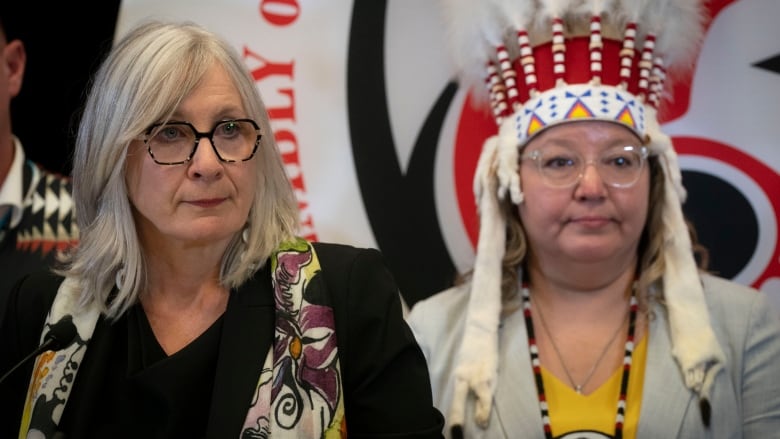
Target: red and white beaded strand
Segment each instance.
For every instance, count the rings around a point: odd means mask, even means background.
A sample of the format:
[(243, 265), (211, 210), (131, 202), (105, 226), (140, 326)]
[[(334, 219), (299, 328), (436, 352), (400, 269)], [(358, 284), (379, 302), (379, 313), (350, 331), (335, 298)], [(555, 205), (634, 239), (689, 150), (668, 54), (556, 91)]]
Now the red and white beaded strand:
[[(545, 437), (549, 439), (553, 439), (550, 422), (548, 405), (546, 399), (541, 371), (541, 367), (534, 333), (529, 288), (524, 284), (522, 288), (523, 302), (523, 309), (528, 339), (530, 357), (534, 374)], [(625, 416), (626, 402), (634, 344), (636, 320), (638, 305), (636, 296), (632, 293), (630, 300), (630, 308), (628, 332), (625, 347), (619, 399), (618, 400), (614, 435), (615, 439), (621, 439), (622, 435)]]

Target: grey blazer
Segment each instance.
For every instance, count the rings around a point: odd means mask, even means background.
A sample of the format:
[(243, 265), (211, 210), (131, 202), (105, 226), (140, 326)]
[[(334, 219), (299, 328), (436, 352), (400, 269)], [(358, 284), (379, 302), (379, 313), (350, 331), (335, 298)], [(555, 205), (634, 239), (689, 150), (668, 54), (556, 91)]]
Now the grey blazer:
[[(667, 313), (662, 305), (654, 305), (656, 318), (650, 321), (647, 360), (637, 438), (754, 439), (780, 438), (780, 312), (770, 304), (766, 295), (755, 290), (720, 278), (704, 275), (703, 283), (713, 329), (727, 360), (713, 383), (711, 398), (711, 422), (708, 429), (703, 423), (697, 396), (685, 387), (681, 373), (672, 355)], [(483, 430), (473, 423), (473, 394), (467, 404), (465, 432), (465, 438), (544, 438), (543, 430), (527, 344), (526, 330), (522, 311), (517, 311), (502, 319), (499, 340), (499, 379), (488, 428)], [(447, 417), (452, 396), (450, 378), (462, 335), (468, 298), (467, 287), (459, 286), (442, 292), (415, 304), (407, 318), (427, 358), (431, 375), (435, 406)], [(450, 425), (448, 420), (445, 427), (445, 436), (450, 437)]]

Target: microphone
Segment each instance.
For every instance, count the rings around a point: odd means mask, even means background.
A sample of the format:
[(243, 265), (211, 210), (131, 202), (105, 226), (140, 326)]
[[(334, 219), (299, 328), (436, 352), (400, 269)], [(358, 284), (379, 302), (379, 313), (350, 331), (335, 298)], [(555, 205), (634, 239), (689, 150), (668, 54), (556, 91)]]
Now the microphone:
[(15, 371), (29, 360), (37, 356), (45, 351), (55, 351), (60, 350), (70, 345), (75, 339), (77, 335), (77, 330), (72, 320), (72, 316), (68, 314), (52, 325), (49, 331), (46, 335), (42, 344), (32, 352), (20, 361), (0, 378), (0, 384)]

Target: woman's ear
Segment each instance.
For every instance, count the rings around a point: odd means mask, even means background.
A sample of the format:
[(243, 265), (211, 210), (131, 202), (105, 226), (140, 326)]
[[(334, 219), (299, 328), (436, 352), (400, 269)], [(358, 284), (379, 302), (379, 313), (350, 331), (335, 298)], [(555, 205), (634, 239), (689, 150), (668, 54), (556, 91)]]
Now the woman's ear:
[(6, 71), (8, 94), (12, 98), (18, 95), (21, 90), (26, 63), (26, 52), (23, 44), (21, 40), (15, 39), (6, 43), (3, 49), (3, 67)]

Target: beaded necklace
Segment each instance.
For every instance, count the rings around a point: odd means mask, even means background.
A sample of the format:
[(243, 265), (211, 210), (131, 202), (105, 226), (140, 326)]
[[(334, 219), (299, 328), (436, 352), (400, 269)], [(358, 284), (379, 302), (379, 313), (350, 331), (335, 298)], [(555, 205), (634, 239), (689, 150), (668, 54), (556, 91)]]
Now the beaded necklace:
[[(522, 286), (523, 303), (523, 310), (528, 337), (529, 351), (534, 374), (545, 437), (549, 439), (553, 439), (550, 422), (548, 407), (541, 373), (541, 369), (531, 313), (530, 291), (526, 284)], [(634, 294), (632, 293), (630, 301), (629, 323), (623, 363), (623, 370), (620, 387), (620, 395), (618, 400), (615, 426), (614, 439), (622, 439), (626, 401), (634, 342), (635, 328), (638, 303)]]

